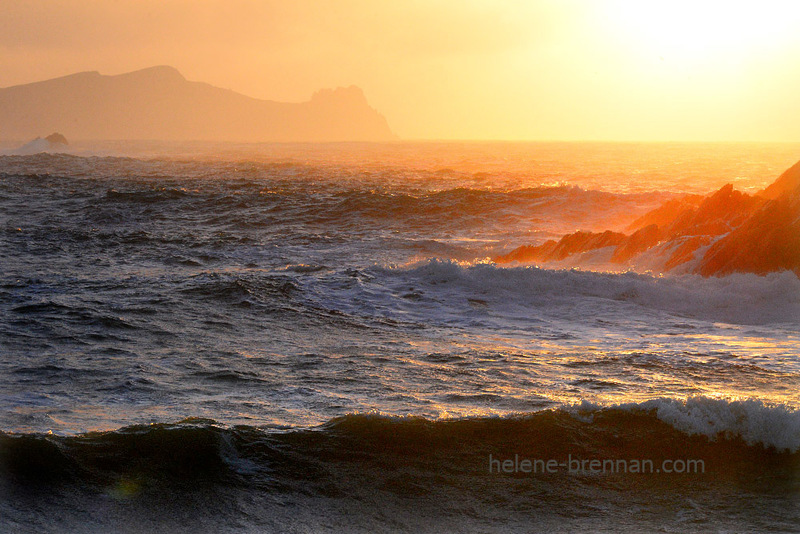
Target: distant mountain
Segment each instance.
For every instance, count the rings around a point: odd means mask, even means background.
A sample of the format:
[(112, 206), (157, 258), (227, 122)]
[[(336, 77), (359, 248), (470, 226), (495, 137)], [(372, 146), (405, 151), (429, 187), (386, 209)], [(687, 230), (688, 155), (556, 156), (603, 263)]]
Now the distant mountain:
[(175, 68), (160, 66), (115, 76), (105, 76), (95, 72), (84, 72), (50, 80), (0, 89), (0, 140), (24, 140), (56, 130), (73, 139), (156, 140), (276, 141), (383, 141), (395, 138), (383, 116), (370, 107), (361, 89), (354, 86), (316, 92), (307, 103), (284, 103), (257, 99), (204, 83), (187, 81)]
[(621, 269), (669, 271), (714, 276), (740, 272), (763, 274), (776, 271), (793, 271), (800, 277), (800, 161), (767, 188), (753, 196), (737, 191), (729, 184), (705, 198), (693, 196), (671, 201), (643, 216), (629, 227), (630, 234), (609, 231), (598, 233), (581, 231), (566, 235), (559, 240), (550, 240), (538, 245), (525, 245), (494, 259), (499, 263), (518, 262), (551, 263), (567, 261), (571, 266), (580, 266), (585, 259), (605, 258), (605, 265)]

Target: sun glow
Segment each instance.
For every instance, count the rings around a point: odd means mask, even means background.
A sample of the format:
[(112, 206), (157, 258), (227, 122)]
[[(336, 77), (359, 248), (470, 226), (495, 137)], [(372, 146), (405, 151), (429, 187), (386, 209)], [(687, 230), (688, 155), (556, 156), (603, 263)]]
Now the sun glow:
[(800, 18), (800, 3), (791, 1), (755, 2), (678, 0), (651, 2), (632, 0), (620, 0), (609, 5), (611, 18), (616, 19), (621, 38), (630, 40), (630, 44), (639, 47), (641, 52), (647, 54), (657, 54), (661, 59), (685, 62), (702, 62), (724, 60), (748, 59), (766, 53), (780, 53), (783, 46), (796, 37), (795, 29)]
[(0, 35), (0, 88), (86, 71), (115, 75), (157, 65), (173, 65), (187, 80), (204, 82), (255, 98), (284, 102), (303, 102), (322, 88), (359, 86), (370, 105), (385, 117), (391, 130), (402, 139), (588, 140), (645, 141), (800, 141), (800, 69), (800, 2), (793, 0), (410, 0), (403, 2), (344, 0), (333, 2), (262, 0), (205, 0), (201, 9), (188, 0), (142, 0), (117, 2), (62, 0), (58, 2), (0, 2), (0, 20), (6, 23)]

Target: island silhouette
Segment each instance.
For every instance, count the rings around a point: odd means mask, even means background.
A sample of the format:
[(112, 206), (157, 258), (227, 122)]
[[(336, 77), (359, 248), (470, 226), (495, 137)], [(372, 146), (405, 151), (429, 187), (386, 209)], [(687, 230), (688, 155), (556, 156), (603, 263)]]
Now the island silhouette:
[(26, 141), (45, 132), (61, 132), (71, 139), (96, 140), (180, 140), (264, 142), (389, 141), (395, 138), (385, 118), (369, 105), (361, 89), (355, 86), (317, 91), (307, 102), (289, 103), (256, 99), (202, 82), (188, 81), (175, 67), (157, 66), (120, 75), (108, 76), (95, 72), (84, 72), (48, 80), (0, 89), (0, 140)]

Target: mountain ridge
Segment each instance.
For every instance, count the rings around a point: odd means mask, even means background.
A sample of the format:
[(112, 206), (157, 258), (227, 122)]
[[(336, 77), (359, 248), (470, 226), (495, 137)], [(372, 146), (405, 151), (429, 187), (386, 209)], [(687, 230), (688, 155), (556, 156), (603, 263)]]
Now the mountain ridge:
[(86, 71), (46, 80), (0, 89), (0, 140), (25, 140), (53, 131), (64, 132), (70, 139), (157, 140), (192, 140), (258, 142), (388, 141), (396, 139), (384, 117), (369, 105), (361, 89), (355, 86), (317, 91), (307, 102), (289, 103), (258, 99), (202, 82), (189, 81), (174, 67), (163, 65), (111, 76), (94, 71)]

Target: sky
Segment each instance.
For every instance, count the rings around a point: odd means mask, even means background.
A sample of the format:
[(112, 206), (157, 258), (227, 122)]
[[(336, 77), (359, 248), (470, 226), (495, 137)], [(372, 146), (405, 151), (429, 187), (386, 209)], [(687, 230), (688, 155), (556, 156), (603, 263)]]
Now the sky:
[(363, 89), (371, 105), (382, 113), (396, 134), (404, 139), (689, 141), (800, 141), (800, 2), (767, 0), (757, 2), (685, 0), (333, 0), (329, 1), (285, 0), (3, 0), (0, 4), (0, 88), (89, 70), (118, 74), (155, 65), (173, 65), (189, 80), (202, 81), (258, 98), (294, 102), (305, 101), (320, 88), (355, 85)]

